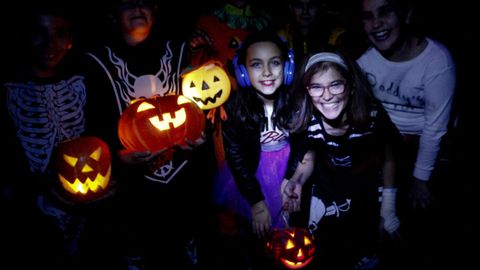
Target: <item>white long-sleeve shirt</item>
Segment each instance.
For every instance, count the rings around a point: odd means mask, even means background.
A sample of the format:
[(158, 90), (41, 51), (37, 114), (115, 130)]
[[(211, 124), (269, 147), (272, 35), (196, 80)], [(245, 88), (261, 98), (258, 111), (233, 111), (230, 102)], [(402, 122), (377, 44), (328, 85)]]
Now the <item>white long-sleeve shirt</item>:
[(393, 62), (386, 59), (372, 46), (356, 61), (364, 71), (373, 87), (375, 97), (380, 100), (394, 123), (402, 134), (415, 134), (420, 136), (419, 146), (413, 176), (421, 180), (429, 180), (439, 152), (442, 137), (446, 134), (450, 118), (456, 82), (456, 69), (452, 56), (446, 47), (437, 41), (427, 38), (428, 45), (418, 56), (410, 60), (402, 62)]

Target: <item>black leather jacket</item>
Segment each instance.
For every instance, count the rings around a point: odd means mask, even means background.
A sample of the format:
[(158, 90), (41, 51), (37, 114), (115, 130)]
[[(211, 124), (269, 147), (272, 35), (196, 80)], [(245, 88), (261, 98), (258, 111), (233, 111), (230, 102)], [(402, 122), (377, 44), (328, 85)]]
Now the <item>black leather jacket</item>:
[(254, 130), (250, 130), (240, 123), (229, 118), (229, 119), (224, 122), (222, 130), (224, 141), (225, 153), (227, 161), (240, 193), (244, 196), (251, 206), (265, 199), (261, 189), (259, 182), (256, 176), (256, 172), (258, 167), (260, 155), (260, 128)]
[[(261, 127), (263, 127), (266, 119), (262, 119), (254, 128), (249, 128), (247, 124), (231, 117), (232, 113), (238, 106), (243, 106), (238, 103), (238, 93), (234, 92), (226, 104), (225, 108), (229, 117), (223, 124), (222, 129), (226, 159), (238, 188), (243, 197), (248, 201), (251, 206), (265, 199), (259, 181), (256, 176), (256, 172), (259, 164), (261, 148), (260, 139)], [(289, 138), (291, 144), (289, 167), (287, 170), (287, 177), (292, 175), (298, 162), (302, 159), (306, 151), (304, 148), (305, 141), (303, 136), (294, 136)], [(292, 149), (292, 140), (293, 138), (295, 147)]]

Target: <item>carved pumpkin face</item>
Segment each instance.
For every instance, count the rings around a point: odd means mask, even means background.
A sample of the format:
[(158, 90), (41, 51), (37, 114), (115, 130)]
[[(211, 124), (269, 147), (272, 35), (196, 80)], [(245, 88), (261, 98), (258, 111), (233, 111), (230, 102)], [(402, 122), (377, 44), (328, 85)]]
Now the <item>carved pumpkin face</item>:
[(172, 147), (176, 145), (184, 145), (186, 139), (193, 142), (201, 137), (205, 127), (205, 117), (202, 110), (193, 102), (189, 99), (181, 95), (170, 95), (168, 96), (155, 96), (150, 98), (137, 100), (124, 110), (120, 119), (118, 129), (118, 134), (122, 144), (128, 149), (138, 151), (147, 151), (155, 152)]
[(306, 230), (302, 228), (291, 227), (291, 228), (273, 230), (267, 243), (267, 248), (273, 255), (274, 259), (278, 261), (286, 267), (290, 269), (299, 269), (304, 267), (312, 261), (315, 250), (315, 246), (311, 234)]
[(206, 110), (220, 106), (227, 100), (230, 94), (231, 86), (230, 80), (227, 74), (219, 65), (212, 62), (205, 64), (200, 67), (185, 74), (182, 83), (182, 89), (183, 95), (193, 100), (201, 109)]
[(65, 141), (58, 145), (56, 154), (57, 162), (57, 170), (59, 182), (65, 191), (73, 196), (75, 200), (85, 201), (97, 198), (104, 194), (109, 184), (111, 175), (111, 158), (109, 149), (106, 143), (95, 137), (81, 137), (76, 139)]

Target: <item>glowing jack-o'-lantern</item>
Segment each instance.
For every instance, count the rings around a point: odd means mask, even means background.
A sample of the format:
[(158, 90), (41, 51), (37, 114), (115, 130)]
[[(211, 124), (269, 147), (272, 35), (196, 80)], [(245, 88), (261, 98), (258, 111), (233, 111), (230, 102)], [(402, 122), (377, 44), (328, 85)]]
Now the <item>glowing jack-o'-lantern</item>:
[(58, 145), (56, 153), (56, 165), (58, 177), (60, 184), (67, 193), (74, 196), (68, 196), (72, 199), (79, 201), (87, 201), (95, 199), (105, 194), (111, 178), (111, 160), (110, 151), (106, 143), (100, 139), (95, 137), (80, 137), (80, 138), (64, 141)]
[(208, 110), (222, 105), (229, 97), (231, 89), (231, 83), (227, 74), (218, 62), (209, 62), (183, 75), (182, 90), (183, 95), (191, 99), (203, 110)]
[(290, 269), (299, 269), (304, 267), (312, 261), (315, 250), (315, 247), (312, 236), (306, 229), (295, 227), (292, 227), (284, 229), (275, 229), (273, 230), (267, 243), (267, 248), (272, 254), (275, 260)]
[(205, 117), (202, 110), (191, 100), (181, 95), (169, 95), (167, 96), (155, 96), (150, 98), (137, 100), (128, 106), (123, 112), (118, 125), (118, 133), (121, 143), (128, 149), (138, 151), (147, 151), (155, 152), (178, 145), (185, 145), (187, 140), (193, 142), (201, 138), (205, 127)]

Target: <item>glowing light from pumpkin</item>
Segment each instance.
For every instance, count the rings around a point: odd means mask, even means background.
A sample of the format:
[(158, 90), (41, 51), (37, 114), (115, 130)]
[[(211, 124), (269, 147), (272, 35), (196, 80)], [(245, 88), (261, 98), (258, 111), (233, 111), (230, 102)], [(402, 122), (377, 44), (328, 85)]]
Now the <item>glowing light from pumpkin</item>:
[(267, 242), (267, 248), (272, 254), (274, 258), (286, 267), (290, 269), (299, 269), (308, 265), (313, 259), (313, 255), (315, 251), (315, 247), (312, 236), (306, 229), (293, 227), (291, 228), (273, 230), (269, 239)]
[(111, 176), (111, 161), (109, 149), (105, 142), (95, 137), (83, 137), (71, 140), (60, 143), (57, 149), (57, 172), (59, 181), (64, 190), (82, 200), (92, 199), (103, 194), (108, 187)]
[(203, 110), (207, 110), (218, 107), (224, 103), (229, 97), (231, 89), (231, 83), (228, 75), (218, 62), (208, 62), (203, 65), (183, 75), (182, 90), (183, 95), (192, 100)]
[(156, 96), (131, 103), (123, 113), (120, 119), (118, 127), (118, 134), (121, 142), (125, 148), (136, 151), (150, 151), (155, 152), (178, 145), (185, 145), (185, 140), (194, 141), (202, 137), (205, 126), (205, 117), (202, 110), (191, 100), (181, 95), (170, 95), (166, 96)]
[[(82, 194), (86, 194), (90, 191), (97, 192), (100, 188), (104, 189), (107, 188), (111, 174), (111, 165), (106, 174), (97, 173), (95, 178), (91, 180), (88, 176), (83, 184), (77, 177), (73, 183), (70, 182), (64, 177), (59, 173), (59, 177), (62, 184), (64, 188), (68, 191), (73, 194), (79, 193)], [(65, 161), (73, 167), (77, 167), (78, 162), (79, 158), (74, 157), (64, 154), (63, 157)], [(94, 160), (99, 161), (102, 149), (100, 147), (94, 152), (89, 156)], [(87, 164), (84, 164), (81, 169), (81, 174), (86, 174), (94, 171), (94, 169)]]

